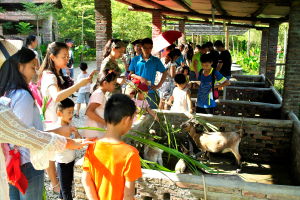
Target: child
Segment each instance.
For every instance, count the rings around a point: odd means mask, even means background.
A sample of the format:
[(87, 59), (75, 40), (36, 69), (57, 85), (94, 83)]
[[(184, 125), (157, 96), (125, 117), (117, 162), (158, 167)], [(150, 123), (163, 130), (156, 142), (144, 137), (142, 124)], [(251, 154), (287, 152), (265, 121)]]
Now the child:
[(104, 136), (94, 144), (89, 146), (84, 157), (82, 181), (88, 199), (115, 200), (133, 200), (135, 191), (135, 181), (142, 176), (139, 153), (137, 149), (121, 141), (121, 137), (129, 131), (132, 125), (136, 107), (133, 101), (127, 96), (123, 94), (114, 94), (107, 102), (105, 108), (104, 117), (107, 124), (107, 130)]
[[(79, 89), (76, 104), (77, 102), (77, 111), (75, 115), (74, 115), (77, 119), (79, 116), (80, 108), (82, 103), (86, 103), (86, 105), (88, 104), (90, 95), (90, 84), (86, 84), (88, 85), (82, 87)], [(80, 63), (79, 67), (81, 71), (77, 78), (77, 82), (79, 82), (81, 79), (89, 77), (89, 75), (86, 70), (88, 69), (87, 63), (81, 62), (83, 63)]]
[[(73, 150), (63, 150), (63, 151), (56, 153), (55, 160), (57, 164), (57, 173), (59, 181), (60, 187), (60, 191), (59, 198), (65, 200), (72, 200), (72, 186), (74, 170), (75, 151)], [(58, 126), (67, 126), (71, 124), (75, 105), (73, 101), (71, 99), (67, 98), (60, 102), (59, 103), (57, 107), (57, 115), (59, 119), (57, 123)], [(76, 138), (80, 137), (80, 136), (77, 131), (76, 133), (75, 131), (75, 136)], [(63, 135), (66, 137), (70, 137), (70, 135)]]
[[(187, 112), (192, 113), (191, 93), (188, 87), (187, 81), (185, 76), (183, 75), (185, 74), (176, 74), (174, 79), (177, 87), (174, 88), (173, 93), (168, 102), (169, 105), (172, 105), (171, 110), (170, 108), (171, 111), (182, 112)], [(172, 104), (173, 101), (173, 105)]]
[[(106, 99), (106, 95), (105, 97), (106, 92), (113, 92), (115, 88), (115, 86), (117, 79), (117, 74), (109, 69), (105, 69), (98, 79), (94, 89), (94, 91), (91, 96), (86, 112), (87, 117), (86, 124), (87, 127), (91, 127), (106, 128), (106, 123), (104, 119), (104, 108), (107, 100)], [(104, 133), (97, 131), (89, 130), (85, 130), (83, 136), (86, 137), (101, 137), (105, 134)]]
[(150, 106), (145, 98), (145, 94), (147, 94), (149, 90), (149, 87), (145, 84), (140, 83), (137, 87), (137, 91), (136, 100), (135, 98), (131, 99), (134, 101), (137, 108), (137, 118), (135, 117), (134, 121), (138, 120), (145, 112), (147, 112), (156, 120), (158, 120), (157, 115), (150, 107)]
[[(216, 107), (217, 106), (213, 96), (214, 89), (216, 89), (221, 88), (230, 84), (228, 80), (218, 71), (212, 68), (213, 59), (212, 58), (209, 54), (203, 54), (200, 59), (202, 66), (203, 70), (200, 71), (198, 80), (200, 81), (199, 86), (197, 98), (196, 112), (199, 113), (213, 114), (215, 106)], [(217, 85), (214, 83), (216, 82), (220, 83)]]
[(189, 78), (190, 70), (188, 66), (180, 66), (182, 67), (178, 67), (176, 71), (176, 74), (184, 74), (185, 78), (186, 76), (187, 83), (189, 83)]

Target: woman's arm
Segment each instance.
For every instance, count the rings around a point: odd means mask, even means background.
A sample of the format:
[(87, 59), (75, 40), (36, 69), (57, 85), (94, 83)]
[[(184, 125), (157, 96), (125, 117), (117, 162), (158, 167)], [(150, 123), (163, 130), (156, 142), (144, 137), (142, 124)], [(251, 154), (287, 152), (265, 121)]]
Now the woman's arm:
[(175, 65), (171, 65), (169, 69), (169, 73), (172, 78), (174, 78), (176, 74), (176, 66)]
[(126, 181), (125, 184), (124, 192), (124, 196), (123, 200), (134, 200), (135, 188), (135, 181)]
[(90, 104), (87, 109), (86, 114), (89, 118), (101, 124), (106, 126), (106, 124), (105, 120), (98, 115), (97, 115), (95, 111), (98, 106), (99, 108), (100, 104), (96, 103), (90, 103)]
[(79, 88), (91, 83), (93, 76), (95, 72), (94, 70), (89, 76), (89, 77), (81, 79), (81, 80), (72, 86), (66, 89), (59, 91), (58, 86), (59, 85), (50, 85), (48, 88), (49, 93), (51, 97), (54, 102), (59, 102), (67, 98), (80, 89)]
[(96, 190), (95, 185), (93, 181), (89, 172), (85, 171), (83, 171), (82, 176), (82, 183), (85, 190), (85, 192), (89, 200), (99, 200)]

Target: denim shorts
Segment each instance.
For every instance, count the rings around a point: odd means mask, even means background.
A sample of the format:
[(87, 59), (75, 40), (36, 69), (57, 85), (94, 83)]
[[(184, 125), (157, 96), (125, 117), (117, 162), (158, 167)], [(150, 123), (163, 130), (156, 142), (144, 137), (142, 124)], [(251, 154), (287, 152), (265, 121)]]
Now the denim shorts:
[(9, 185), (9, 195), (11, 200), (42, 200), (44, 181), (44, 170), (35, 170), (32, 165), (31, 163), (26, 163), (21, 166), (21, 170), (22, 172), (26, 177), (28, 181), (28, 187), (26, 191), (25, 195), (24, 195), (15, 187), (10, 184)]
[(84, 93), (78, 93), (77, 99), (76, 102), (77, 103), (79, 104), (84, 103), (88, 104), (89, 103), (90, 93), (88, 92)]

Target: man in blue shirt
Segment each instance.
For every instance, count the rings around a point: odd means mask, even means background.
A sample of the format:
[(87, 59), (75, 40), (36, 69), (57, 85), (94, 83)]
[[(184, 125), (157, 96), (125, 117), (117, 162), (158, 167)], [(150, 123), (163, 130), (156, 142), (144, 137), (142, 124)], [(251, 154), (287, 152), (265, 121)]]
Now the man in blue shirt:
[[(164, 66), (160, 60), (160, 59), (151, 55), (151, 52), (153, 47), (153, 43), (152, 39), (148, 38), (146, 38), (141, 41), (142, 47), (142, 54), (133, 58), (131, 62), (129, 67), (131, 78), (138, 79), (142, 83), (146, 84), (151, 87), (148, 93), (149, 98), (147, 98), (147, 100), (151, 108), (152, 109), (156, 109), (159, 101), (159, 98), (157, 94), (156, 90), (161, 87), (166, 78), (167, 74), (167, 72)], [(155, 79), (157, 70), (158, 71), (162, 73), (163, 73), (161, 79), (157, 85), (155, 85)]]

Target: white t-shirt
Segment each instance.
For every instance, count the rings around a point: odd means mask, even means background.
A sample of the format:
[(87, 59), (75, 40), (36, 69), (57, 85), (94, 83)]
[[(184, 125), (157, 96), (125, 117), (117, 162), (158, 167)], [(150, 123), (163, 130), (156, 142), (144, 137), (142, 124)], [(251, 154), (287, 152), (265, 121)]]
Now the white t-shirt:
[[(74, 150), (66, 149), (62, 151), (57, 151), (55, 154), (55, 161), (59, 163), (69, 163), (75, 160), (75, 152)], [(62, 126), (58, 123), (54, 123), (56, 124), (52, 124), (49, 126), (51, 129), (55, 129), (60, 127)]]
[(174, 101), (172, 106), (170, 110), (172, 111), (181, 112), (189, 112), (189, 109), (187, 101), (187, 93), (189, 89), (187, 88), (186, 88), (182, 90), (177, 87), (175, 87), (173, 91), (173, 92), (172, 96), (174, 97)]
[[(90, 85), (92, 84), (87, 84), (86, 86), (80, 87), (80, 90), (79, 88), (78, 93), (89, 93), (90, 91)], [(89, 74), (88, 73), (84, 74), (82, 72), (78, 75), (77, 80), (78, 83), (81, 79), (89, 77)]]
[(51, 71), (45, 70), (42, 75), (41, 82), (41, 92), (43, 99), (46, 97), (48, 98), (48, 103), (49, 101), (45, 114), (45, 128), (48, 130), (52, 123), (56, 123), (58, 119), (56, 112), (57, 104), (59, 103), (54, 102), (50, 96), (48, 88), (53, 85), (58, 85), (57, 83), (57, 79), (56, 77)]
[[(105, 105), (107, 100), (105, 95), (101, 89), (99, 88), (93, 92), (90, 98), (90, 100), (88, 106), (92, 103), (94, 103), (101, 104), (95, 110), (96, 114), (102, 118), (104, 119), (104, 111)], [(90, 138), (91, 137), (102, 137), (104, 134), (104, 132), (95, 131), (91, 130), (84, 130), (82, 136)], [(87, 116), (86, 122), (86, 126), (88, 127), (105, 128), (107, 127), (101, 124), (91, 119)]]

